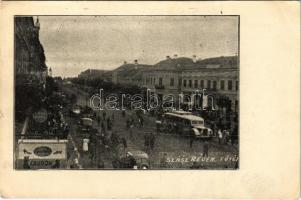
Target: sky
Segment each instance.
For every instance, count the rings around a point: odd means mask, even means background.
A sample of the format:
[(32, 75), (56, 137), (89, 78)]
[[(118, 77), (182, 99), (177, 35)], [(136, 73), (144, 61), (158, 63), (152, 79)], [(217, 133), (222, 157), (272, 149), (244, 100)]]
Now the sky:
[(82, 71), (89, 69), (102, 69), (109, 70), (114, 69), (122, 65), (125, 60), (128, 63), (133, 63), (136, 58), (140, 64), (154, 64), (166, 58), (168, 55), (172, 57), (175, 53), (180, 57), (191, 57), (195, 55), (199, 58), (204, 58), (236, 55), (238, 52), (238, 17), (234, 16), (39, 16), (40, 24), (40, 41), (44, 47), (47, 66), (52, 68), (53, 76), (70, 77), (76, 76)]

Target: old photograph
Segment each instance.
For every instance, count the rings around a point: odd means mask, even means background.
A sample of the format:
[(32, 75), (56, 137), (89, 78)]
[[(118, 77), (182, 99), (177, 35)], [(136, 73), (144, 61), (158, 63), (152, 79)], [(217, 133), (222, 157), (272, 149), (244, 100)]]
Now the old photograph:
[(67, 16), (14, 16), (14, 170), (36, 170), (40, 169), (55, 170), (180, 170), (239, 170), (240, 133), (239, 128), (239, 97), (240, 17), (236, 15), (127, 15)]

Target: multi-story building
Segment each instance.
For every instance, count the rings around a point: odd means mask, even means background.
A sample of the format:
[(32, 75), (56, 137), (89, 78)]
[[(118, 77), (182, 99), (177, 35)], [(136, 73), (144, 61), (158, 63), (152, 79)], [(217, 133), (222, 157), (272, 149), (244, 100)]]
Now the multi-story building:
[(40, 25), (38, 17), (35, 23), (33, 17), (15, 17), (15, 69), (16, 75), (29, 75), (34, 76), (41, 80), (45, 80), (47, 73), (47, 67), (45, 63), (45, 57), (43, 47), (39, 39), (39, 35)]
[(201, 91), (205, 89), (211, 94), (220, 94), (229, 98), (231, 105), (231, 109), (237, 111), (238, 107), (238, 102), (239, 94), (238, 96), (239, 87), (238, 76), (239, 74), (237, 56), (210, 58), (211, 59), (197, 60), (194, 56), (192, 59), (188, 58), (170, 58), (169, 55), (166, 59), (154, 65), (154, 67), (144, 71), (142, 81), (142, 85), (157, 94), (158, 94), (159, 98), (166, 95), (171, 94), (178, 100), (179, 94), (191, 94), (197, 90)]
[(134, 63), (130, 63), (124, 62), (124, 64), (112, 71), (112, 82), (116, 84), (120, 84), (137, 85), (141, 86), (142, 82), (142, 78), (143, 72), (147, 69), (152, 67), (152, 65), (138, 64), (138, 60), (135, 60)]

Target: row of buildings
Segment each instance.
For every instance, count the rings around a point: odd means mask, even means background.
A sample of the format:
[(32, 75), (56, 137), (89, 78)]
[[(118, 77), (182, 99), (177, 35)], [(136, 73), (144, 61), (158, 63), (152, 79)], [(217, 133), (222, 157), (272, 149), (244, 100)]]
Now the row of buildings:
[(239, 93), (239, 79), (238, 56), (217, 57), (200, 60), (197, 60), (195, 55), (192, 58), (180, 57), (175, 56), (173, 59), (169, 55), (163, 60), (154, 65), (148, 65), (138, 64), (137, 60), (132, 64), (125, 63), (121, 66), (112, 72), (112, 81), (116, 84), (131, 84), (141, 86), (150, 89), (160, 97), (169, 94), (173, 94), (176, 98), (180, 94), (190, 94), (197, 90), (201, 91), (201, 90), (206, 89), (211, 94), (219, 94), (227, 97), (231, 105), (231, 110), (236, 111), (238, 110)]

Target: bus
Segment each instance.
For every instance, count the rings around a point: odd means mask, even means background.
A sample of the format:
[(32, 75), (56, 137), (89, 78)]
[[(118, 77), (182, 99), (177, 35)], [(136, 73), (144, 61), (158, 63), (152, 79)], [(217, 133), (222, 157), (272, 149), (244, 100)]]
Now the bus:
[(197, 138), (211, 138), (215, 137), (215, 133), (209, 128), (205, 127), (205, 124), (204, 119), (198, 116), (192, 114), (188, 112), (184, 113), (185, 112), (177, 113), (173, 112), (169, 112), (164, 114), (161, 121), (157, 121), (157, 129), (159, 132), (163, 132), (168, 133)]
[(181, 110), (174, 110), (176, 111), (172, 111), (171, 113), (179, 115), (192, 115), (192, 112), (185, 111)]

